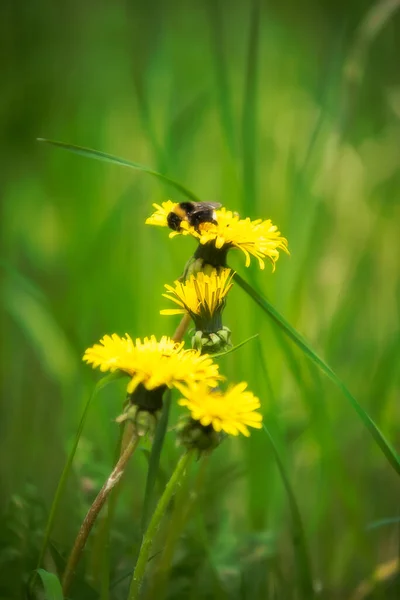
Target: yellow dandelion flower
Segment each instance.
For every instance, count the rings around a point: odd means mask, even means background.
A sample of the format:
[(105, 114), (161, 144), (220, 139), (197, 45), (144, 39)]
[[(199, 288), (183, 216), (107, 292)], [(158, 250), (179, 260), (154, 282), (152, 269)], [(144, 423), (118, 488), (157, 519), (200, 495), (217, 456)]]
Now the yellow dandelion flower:
[(165, 385), (172, 388), (178, 384), (189, 385), (204, 381), (211, 386), (215, 386), (222, 378), (218, 371), (218, 367), (208, 355), (200, 355), (199, 351), (183, 349), (184, 342), (178, 343), (168, 337), (164, 336), (158, 342), (154, 335), (148, 338), (132, 340), (128, 334), (121, 339), (116, 333), (111, 336), (105, 335), (99, 343), (87, 349), (82, 359), (103, 372), (119, 370), (129, 375), (131, 379), (127, 389), (129, 394), (132, 394), (139, 384), (143, 384), (146, 389), (150, 390)]
[[(182, 220), (180, 231), (174, 231), (170, 233), (170, 238), (179, 235), (190, 235), (199, 240), (200, 246), (211, 245), (221, 253), (221, 265), (225, 266), (225, 258), (227, 250), (234, 248), (241, 250), (245, 256), (247, 268), (250, 264), (250, 256), (257, 258), (261, 270), (265, 268), (264, 260), (268, 259), (275, 270), (275, 264), (279, 257), (279, 250), (289, 253), (287, 240), (281, 234), (277, 227), (273, 225), (270, 219), (264, 220), (260, 219), (252, 221), (248, 218), (242, 219), (235, 213), (224, 208), (216, 210), (216, 223), (200, 223), (198, 230)], [(154, 204), (156, 212), (147, 219), (145, 223), (168, 227), (167, 216), (176, 205), (170, 201), (158, 205)], [(201, 252), (197, 251), (197, 256), (201, 258)]]
[(177, 388), (181, 391), (188, 386), (195, 385), (201, 382), (213, 387), (225, 378), (219, 374), (219, 367), (208, 354), (201, 354), (200, 350), (189, 349), (182, 351), (171, 358), (168, 362), (168, 373), (169, 379), (164, 376), (165, 382), (161, 380), (161, 375), (155, 371), (150, 382), (154, 387), (166, 383), (169, 387), (173, 386)]
[(199, 242), (203, 245), (210, 243), (214, 243), (216, 249), (236, 248), (240, 250), (244, 253), (246, 260), (245, 264), (247, 268), (250, 264), (250, 254), (257, 258), (261, 269), (265, 267), (264, 259), (270, 260), (275, 269), (275, 263), (279, 257), (279, 249), (288, 253), (287, 245), (287, 241), (269, 219), (264, 221), (260, 219), (252, 221), (248, 218), (242, 219), (236, 214), (223, 208), (216, 211), (216, 215), (217, 225), (210, 223), (205, 223), (200, 226)]
[(161, 204), (161, 205), (154, 203), (153, 206), (156, 210), (150, 217), (146, 219), (145, 223), (148, 224), (165, 227), (168, 227), (167, 217), (170, 212), (172, 212), (177, 203), (173, 202), (169, 200)]
[(184, 397), (178, 401), (180, 405), (187, 407), (191, 413), (191, 417), (205, 427), (211, 425), (216, 432), (224, 431), (228, 434), (236, 436), (240, 433), (248, 437), (250, 433), (248, 427), (260, 429), (262, 425), (262, 415), (256, 411), (260, 406), (260, 401), (252, 392), (246, 391), (247, 384), (243, 382), (231, 387), (225, 392), (211, 390), (204, 384), (195, 385), (185, 390), (182, 390)]
[[(161, 204), (161, 205), (154, 203), (153, 206), (156, 210), (151, 216), (146, 219), (145, 224), (147, 224), (164, 227), (168, 227), (168, 223), (167, 218), (169, 213), (173, 212), (173, 210), (178, 204), (169, 200)], [(191, 228), (186, 221), (182, 221), (180, 231), (170, 231), (169, 237), (174, 237), (178, 235), (191, 235)]]
[(168, 293), (162, 295), (176, 304), (181, 308), (173, 309), (165, 309), (160, 311), (160, 314), (167, 315), (172, 315), (189, 313), (195, 321), (197, 316), (205, 320), (210, 320), (217, 313), (221, 312), (224, 307), (227, 295), (232, 286), (233, 271), (229, 269), (224, 269), (219, 272), (213, 268), (210, 274), (200, 272), (195, 275), (192, 274), (185, 282), (175, 281), (173, 287), (169, 285), (164, 285)]

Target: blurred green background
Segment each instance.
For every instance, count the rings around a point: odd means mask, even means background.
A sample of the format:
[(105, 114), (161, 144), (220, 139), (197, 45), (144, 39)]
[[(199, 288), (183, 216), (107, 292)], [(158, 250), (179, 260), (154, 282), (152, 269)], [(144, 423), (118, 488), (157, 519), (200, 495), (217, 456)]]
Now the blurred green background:
[[(400, 167), (400, 14), (398, 1), (273, 1), (73, 1), (2, 2), (0, 24), (2, 89), (0, 102), (2, 227), (2, 387), (0, 433), (0, 599), (21, 598), (29, 570), (35, 568), (48, 510), (85, 403), (99, 376), (80, 361), (84, 350), (108, 332), (135, 336), (172, 334), (177, 319), (161, 316), (163, 285), (177, 278), (194, 249), (193, 239), (168, 239), (168, 231), (143, 225), (153, 202), (183, 198), (146, 174), (86, 159), (37, 142), (39, 136), (94, 148), (145, 164), (189, 186), (201, 199), (217, 201), (245, 216), (271, 218), (288, 239), (291, 256), (282, 255), (275, 273), (259, 271), (255, 260), (248, 271), (240, 254), (231, 252), (230, 265), (258, 288), (329, 363), (395, 446), (400, 449), (399, 419)], [(399, 550), (399, 480), (345, 398), (270, 322), (236, 285), (224, 314), (235, 344), (258, 332), (259, 339), (221, 360), (221, 369), (231, 381), (245, 380), (262, 401), (265, 420), (279, 446), (303, 521), (315, 587), (321, 598), (349, 599), (361, 580), (368, 579), (380, 563), (397, 559)], [(302, 598), (296, 565), (298, 556), (286, 494), (266, 434), (256, 430), (249, 439), (228, 439), (211, 457), (191, 516), (177, 544), (169, 580), (157, 591), (157, 554), (151, 564), (153, 574), (144, 591), (144, 598)], [(119, 433), (113, 418), (121, 411), (124, 385), (114, 384), (100, 393), (91, 409), (52, 536), (52, 556), (66, 557), (85, 513), (112, 466)], [(137, 542), (147, 464), (145, 452), (139, 452), (132, 461), (120, 496), (108, 550), (113, 599), (125, 598)], [(100, 528), (96, 529), (85, 554), (72, 598), (96, 598), (105, 558)], [(167, 478), (180, 453), (171, 430), (161, 459), (162, 476)], [(372, 589), (372, 598), (400, 597), (394, 576)]]

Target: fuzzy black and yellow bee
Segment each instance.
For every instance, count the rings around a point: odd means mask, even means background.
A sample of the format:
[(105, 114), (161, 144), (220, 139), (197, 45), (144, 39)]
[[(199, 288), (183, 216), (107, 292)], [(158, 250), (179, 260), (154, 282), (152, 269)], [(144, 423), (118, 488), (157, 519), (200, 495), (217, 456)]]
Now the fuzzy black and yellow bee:
[(176, 204), (173, 210), (168, 214), (167, 219), (168, 226), (175, 231), (180, 231), (182, 221), (186, 221), (190, 225), (198, 231), (200, 223), (210, 223), (217, 224), (215, 210), (221, 207), (221, 203), (203, 202), (191, 202), (189, 201)]

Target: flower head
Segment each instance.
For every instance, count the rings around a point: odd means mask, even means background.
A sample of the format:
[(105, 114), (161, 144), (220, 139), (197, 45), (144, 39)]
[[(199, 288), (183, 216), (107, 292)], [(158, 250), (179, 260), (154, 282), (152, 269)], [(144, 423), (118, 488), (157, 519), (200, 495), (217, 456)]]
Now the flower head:
[[(200, 246), (212, 246), (216, 252), (220, 250), (222, 265), (224, 265), (227, 250), (231, 248), (239, 249), (244, 253), (247, 268), (250, 264), (250, 254), (258, 260), (261, 269), (265, 268), (264, 258), (270, 260), (274, 268), (279, 256), (279, 249), (288, 254), (287, 241), (269, 219), (265, 220), (260, 219), (252, 221), (248, 218), (242, 219), (237, 214), (222, 208), (216, 211), (216, 223), (200, 223), (198, 230), (182, 220), (180, 231), (174, 231), (170, 233), (170, 238), (179, 235), (190, 235), (198, 239)], [(153, 204), (157, 211), (147, 219), (145, 223), (168, 227), (167, 217), (175, 205), (170, 200), (159, 205)], [(196, 256), (200, 257), (201, 251)]]
[(201, 356), (199, 351), (193, 350), (187, 350), (183, 348), (184, 342), (178, 343), (168, 337), (164, 336), (158, 342), (154, 335), (148, 338), (132, 340), (128, 334), (121, 338), (116, 334), (104, 336), (99, 344), (87, 349), (82, 359), (103, 372), (119, 370), (129, 375), (131, 379), (127, 389), (129, 394), (133, 393), (141, 383), (148, 391), (163, 386), (171, 387), (178, 386), (182, 390), (182, 385), (190, 385), (203, 382), (211, 386), (215, 386), (222, 377), (218, 371), (218, 365), (214, 364), (208, 355)]
[(261, 269), (265, 268), (264, 259), (269, 259), (275, 269), (275, 264), (279, 257), (279, 250), (287, 251), (287, 240), (281, 235), (276, 226), (272, 224), (271, 220), (259, 220), (252, 221), (248, 218), (242, 219), (235, 213), (228, 211), (224, 208), (216, 211), (218, 225), (210, 223), (204, 223), (201, 228), (200, 237), (200, 244), (204, 245), (211, 243), (219, 250), (226, 248), (235, 248), (240, 250), (244, 253), (246, 260), (245, 264), (247, 268), (250, 264), (250, 254), (257, 258)]
[[(151, 216), (146, 219), (145, 224), (147, 224), (164, 227), (169, 227), (168, 222), (168, 215), (173, 212), (178, 203), (175, 203), (169, 200), (161, 204), (161, 205), (154, 203), (153, 206), (156, 210)], [(168, 237), (172, 238), (178, 235), (192, 235), (192, 230), (195, 231), (193, 227), (190, 226), (186, 220), (181, 220), (180, 227), (179, 231), (171, 231)]]
[(260, 400), (247, 390), (247, 384), (243, 382), (231, 387), (224, 393), (218, 390), (211, 390), (201, 383), (190, 387), (183, 391), (184, 398), (179, 400), (179, 404), (186, 407), (190, 410), (192, 419), (199, 421), (203, 427), (211, 426), (214, 431), (219, 432), (223, 431), (228, 434), (236, 436), (240, 433), (248, 437), (250, 433), (248, 427), (261, 428), (262, 415), (256, 411), (260, 406)]
[(170, 212), (172, 212), (177, 203), (171, 202), (173, 201), (168, 200), (161, 205), (154, 203), (153, 206), (156, 210), (151, 216), (146, 219), (145, 223), (147, 224), (165, 227), (168, 227), (167, 217)]
[(212, 269), (209, 274), (202, 272), (192, 275), (185, 282), (175, 281), (174, 286), (164, 285), (168, 293), (162, 295), (176, 304), (181, 308), (171, 309), (165, 309), (159, 312), (164, 315), (172, 315), (189, 313), (195, 321), (199, 317), (204, 320), (209, 321), (218, 313), (222, 311), (224, 307), (227, 295), (233, 284), (232, 283), (233, 272), (229, 269), (224, 269), (219, 272), (215, 269)]

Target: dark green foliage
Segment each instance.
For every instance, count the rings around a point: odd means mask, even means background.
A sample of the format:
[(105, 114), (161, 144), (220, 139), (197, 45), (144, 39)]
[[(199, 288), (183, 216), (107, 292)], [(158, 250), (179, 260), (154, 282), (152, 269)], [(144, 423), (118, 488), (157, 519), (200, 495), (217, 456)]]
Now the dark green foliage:
[(42, 569), (38, 569), (37, 573), (38, 573), (42, 581), (44, 590), (44, 596), (45, 600), (63, 600), (63, 595), (62, 591), (61, 584), (57, 576)]
[[(286, 2), (198, 1), (191, 3), (135, 0), (124, 4), (90, 0), (79, 3), (3, 1), (0, 23), (2, 46), (1, 158), (2, 164), (1, 272), (0, 551), (0, 600), (21, 600), (38, 560), (59, 479), (72, 448), (86, 402), (100, 376), (80, 362), (84, 350), (109, 332), (137, 336), (171, 334), (178, 322), (161, 315), (163, 285), (176, 279), (195, 250), (193, 239), (168, 239), (168, 231), (143, 225), (153, 203), (190, 196), (221, 203), (245, 216), (271, 218), (288, 239), (291, 257), (281, 256), (275, 273), (259, 271), (255, 261), (247, 272), (240, 252), (229, 252), (228, 263), (305, 337), (356, 400), (363, 413), (323, 376), (314, 363), (235, 285), (228, 300), (223, 322), (231, 329), (234, 346), (256, 334), (258, 339), (219, 359), (222, 371), (231, 382), (245, 381), (262, 400), (264, 416), (290, 483), (290, 502), (270, 444), (262, 430), (245, 440), (227, 439), (212, 455), (202, 476), (196, 464), (186, 485), (197, 494), (174, 498), (158, 533), (143, 590), (144, 600), (151, 600), (153, 590), (166, 599), (297, 600), (307, 594), (311, 578), (317, 596), (329, 600), (349, 599), (360, 582), (370, 578), (378, 566), (398, 556), (399, 475), (395, 472), (399, 447), (399, 313), (400, 267), (398, 165), (400, 20), (397, 13), (382, 12), (390, 3), (347, 2)], [(143, 525), (178, 459), (173, 428), (180, 414), (173, 395), (158, 477), (156, 448), (149, 461), (139, 451), (130, 464), (108, 518), (105, 510), (87, 545), (71, 595), (71, 600), (125, 600)], [(114, 463), (120, 433), (115, 418), (123, 411), (125, 381), (105, 388), (93, 401), (58, 505), (42, 569), (60, 575), (79, 526)], [(41, 136), (136, 161), (132, 169), (75, 155), (37, 142)], [(398, 597), (396, 570), (369, 592), (369, 599)], [(160, 592), (154, 584), (163, 563), (165, 539), (175, 539), (171, 567)], [(295, 545), (293, 516), (301, 517), (300, 545)], [(45, 598), (36, 575), (37, 598)], [(165, 178), (147, 176), (159, 171)]]

